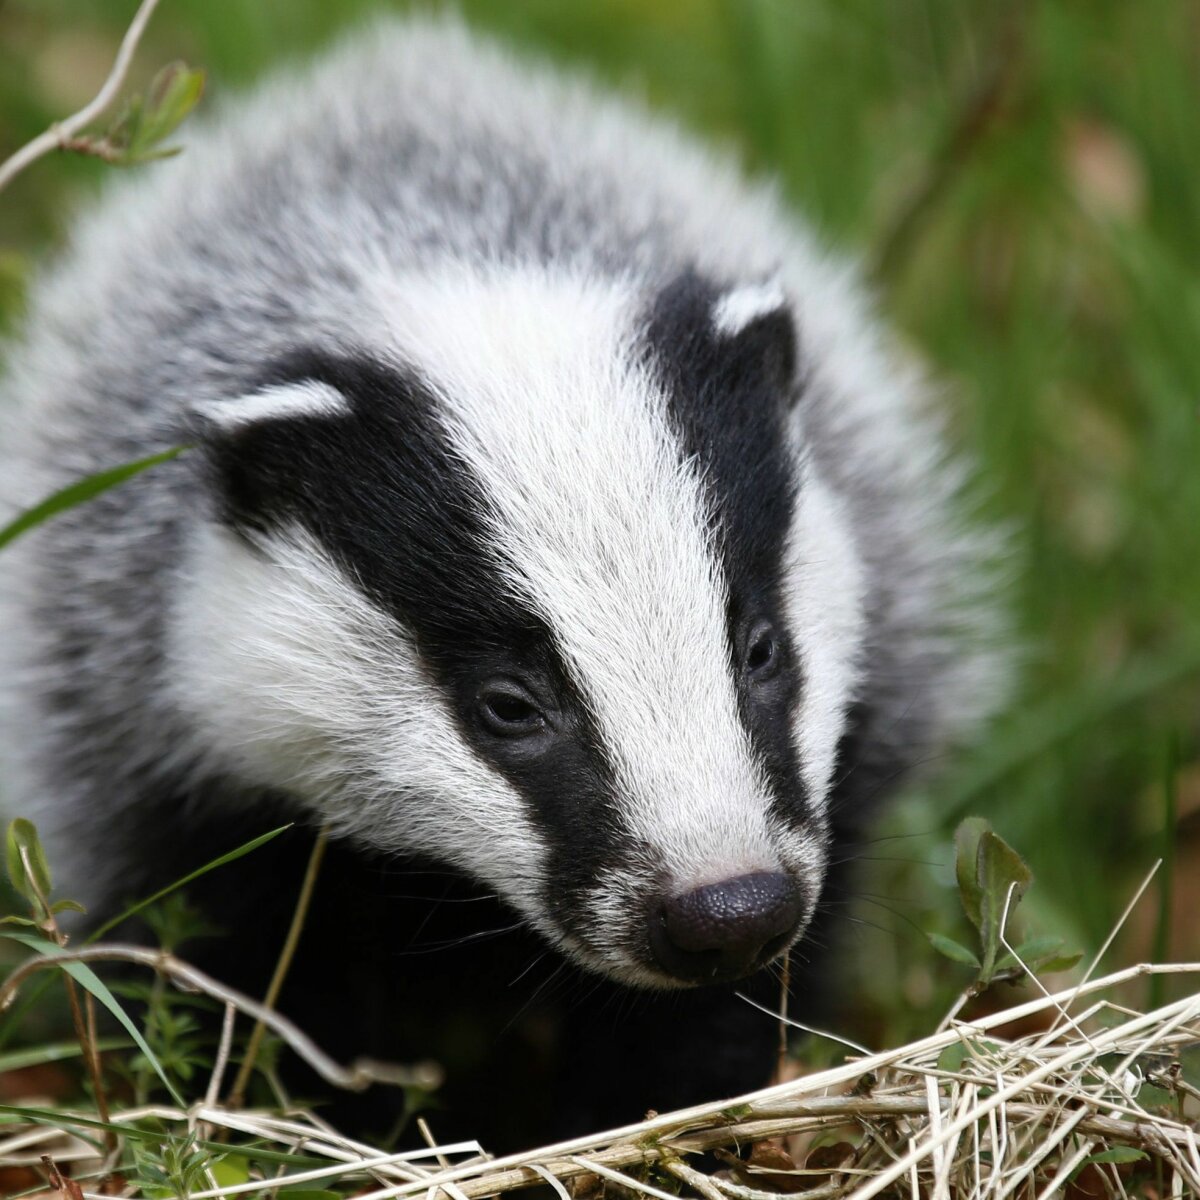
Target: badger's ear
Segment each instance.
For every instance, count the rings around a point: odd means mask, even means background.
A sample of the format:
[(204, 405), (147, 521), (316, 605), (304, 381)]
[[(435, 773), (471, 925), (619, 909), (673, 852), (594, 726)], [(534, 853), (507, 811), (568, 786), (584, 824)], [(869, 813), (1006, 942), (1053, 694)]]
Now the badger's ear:
[(798, 357), (796, 323), (789, 298), (778, 280), (754, 281), (722, 289), (695, 272), (687, 270), (663, 288), (654, 301), (648, 326), (648, 340), (652, 357), (672, 382), (700, 393), (715, 385), (719, 393), (745, 388), (768, 389), (791, 400), (797, 393)]
[(321, 381), (307, 379), (270, 385), (239, 396), (195, 403), (191, 410), (193, 438), (203, 452), (209, 478), (222, 519), (239, 526), (264, 527), (278, 514), (295, 507), (318, 464), (345, 457), (338, 452), (353, 413), (344, 393)]
[(798, 352), (795, 319), (789, 300), (781, 284), (775, 280), (735, 287), (719, 294), (711, 306), (711, 320), (714, 333), (731, 359), (749, 368), (765, 372), (778, 384), (789, 387), (796, 377)]
[(236, 435), (274, 423), (336, 418), (350, 415), (350, 405), (340, 391), (324, 383), (312, 380), (302, 380), (290, 383), (271, 385), (235, 398), (205, 401), (195, 404), (192, 409), (202, 440), (218, 440), (229, 435)]

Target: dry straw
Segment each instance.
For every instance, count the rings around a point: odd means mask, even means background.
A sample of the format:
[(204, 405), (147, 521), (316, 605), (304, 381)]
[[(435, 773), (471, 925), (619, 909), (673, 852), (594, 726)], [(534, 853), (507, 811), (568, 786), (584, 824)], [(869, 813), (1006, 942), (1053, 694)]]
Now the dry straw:
[[(1200, 1043), (1200, 993), (1143, 1013), (1114, 1000), (1141, 976), (1200, 974), (1200, 963), (1137, 966), (970, 1022), (957, 1022), (927, 1038), (729, 1101), (651, 1117), (639, 1124), (493, 1160), (473, 1141), (387, 1154), (341, 1136), (308, 1112), (286, 1118), (203, 1103), (186, 1110), (161, 1107), (113, 1113), (117, 1127), (153, 1117), (182, 1133), (253, 1138), (260, 1144), (328, 1161), (322, 1166), (231, 1186), (192, 1190), (191, 1200), (261, 1196), (286, 1186), (345, 1189), (360, 1200), (412, 1197), (466, 1200), (550, 1185), (559, 1196), (632, 1193), (674, 1200), (681, 1195), (710, 1200), (755, 1200), (789, 1191), (816, 1200), (906, 1195), (924, 1200), (1017, 1200), (1061, 1194), (1087, 1169), (1089, 1186), (1116, 1199), (1200, 1197), (1200, 1094), (1179, 1066), (1181, 1057)], [(66, 1119), (61, 1126), (14, 1127), (0, 1142), (0, 1165), (36, 1162), (49, 1151), (60, 1165), (70, 1162), (88, 1197), (87, 1179), (104, 1174), (93, 1147), (73, 1136)], [(714, 1174), (699, 1170), (701, 1154), (715, 1150), (725, 1166)], [(767, 1141), (776, 1149), (768, 1166), (750, 1148)], [(807, 1157), (811, 1148), (833, 1143), (832, 1155)], [(1001, 1036), (1011, 1028), (1034, 1029), (1020, 1037)]]

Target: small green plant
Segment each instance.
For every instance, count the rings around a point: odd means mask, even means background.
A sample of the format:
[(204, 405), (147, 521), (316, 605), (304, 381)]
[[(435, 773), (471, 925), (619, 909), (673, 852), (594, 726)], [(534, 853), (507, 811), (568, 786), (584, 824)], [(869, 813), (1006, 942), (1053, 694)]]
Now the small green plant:
[[(212, 1037), (205, 1032), (204, 1013), (215, 1011), (218, 1006), (208, 997), (183, 993), (168, 985), (162, 974), (155, 974), (149, 983), (142, 979), (131, 979), (110, 985), (115, 994), (140, 1006), (143, 1016), (143, 1033), (161, 1067), (182, 1093), (202, 1071), (212, 1068)], [(173, 892), (140, 913), (159, 946), (167, 953), (175, 953), (185, 942), (219, 933), (181, 892)], [(151, 1059), (141, 1052), (118, 1059), (112, 1064), (121, 1075), (129, 1079), (138, 1104), (148, 1104), (158, 1089), (158, 1077)]]
[[(30, 821), (19, 818), (11, 822), (7, 831), (5, 851), (9, 885), (29, 904), (30, 918), (12, 915), (4, 923), (32, 926), (37, 932), (33, 934), (11, 932), (6, 936), (48, 954), (62, 950), (68, 941), (58, 926), (57, 917), (62, 911), (83, 911), (82, 906), (68, 899), (51, 900), (52, 880), (47, 860), (35, 827)], [(94, 997), (115, 1008), (116, 1002), (104, 986), (83, 964), (75, 963), (63, 978), (74, 1030), (87, 1069), (98, 1114), (106, 1125), (109, 1120), (107, 1096), (102, 1077), (101, 1058), (97, 1043)], [(116, 1137), (109, 1131), (104, 1138), (110, 1155), (116, 1148)], [(141, 1038), (122, 1014), (123, 1022), (137, 1041)], [(84, 989), (84, 1000), (81, 1005), (77, 983)]]
[(155, 77), (146, 95), (134, 94), (110, 126), (100, 137), (84, 137), (68, 141), (64, 148), (96, 156), (116, 165), (127, 166), (172, 156), (180, 152), (181, 147), (163, 145), (195, 107), (204, 92), (205, 76), (203, 70), (193, 69), (181, 62), (173, 62), (162, 68)]
[(10, 885), (30, 906), (31, 916), (10, 915), (0, 918), (0, 925), (7, 924), (30, 926), (39, 930), (49, 939), (54, 940), (57, 931), (55, 917), (65, 911), (84, 912), (83, 906), (72, 900), (63, 898), (52, 903), (49, 899), (52, 889), (49, 867), (35, 827), (31, 822), (18, 818), (10, 823), (6, 840), (6, 866)]
[[(57, 915), (65, 910), (83, 911), (78, 904), (68, 899), (51, 900), (52, 881), (49, 867), (35, 827), (28, 820), (16, 819), (9, 825), (6, 842), (6, 862), (10, 887), (29, 904), (29, 916), (13, 915), (0, 920), (0, 926), (26, 926), (1, 932), (1, 936), (32, 949), (47, 964), (59, 956), (75, 1033), (89, 1074), (92, 1092), (103, 1120), (107, 1121), (104, 1083), (93, 1003), (98, 1002), (118, 1021), (138, 1052), (121, 1063), (121, 1073), (132, 1082), (134, 1093), (145, 1103), (160, 1084), (172, 1102), (182, 1105), (184, 1086), (209, 1062), (195, 1009), (212, 1003), (208, 998), (181, 994), (168, 987), (159, 973), (149, 985), (138, 981), (120, 982), (109, 988), (86, 963), (67, 953), (67, 938), (57, 925)], [(195, 878), (247, 854), (284, 831), (286, 826), (262, 835), (201, 867), (183, 879), (133, 906), (85, 939), (85, 947), (113, 925), (139, 913), (155, 934), (167, 956), (183, 941), (215, 932), (185, 902), (178, 889)], [(132, 998), (145, 1006), (144, 1023), (139, 1027), (116, 997)], [(36, 1005), (51, 979), (46, 979), (25, 1002)], [(27, 961), (0, 989), (11, 1002), (14, 980)], [(12, 1024), (24, 1009), (8, 1014)]]
[(926, 934), (936, 951), (953, 961), (974, 968), (978, 974), (967, 992), (976, 996), (995, 983), (1018, 980), (1026, 973), (1063, 970), (1075, 964), (1082, 955), (1065, 950), (1061, 937), (1028, 937), (1013, 944), (1013, 915), (1033, 880), (1032, 872), (1023, 858), (980, 817), (965, 818), (956, 831), (956, 876), (962, 908), (978, 935), (978, 951), (939, 933)]
[(211, 1171), (222, 1156), (214, 1156), (207, 1150), (198, 1145), (194, 1132), (185, 1137), (169, 1135), (159, 1144), (134, 1143), (133, 1152), (135, 1166), (134, 1183), (149, 1200), (186, 1200), (192, 1192), (212, 1186)]

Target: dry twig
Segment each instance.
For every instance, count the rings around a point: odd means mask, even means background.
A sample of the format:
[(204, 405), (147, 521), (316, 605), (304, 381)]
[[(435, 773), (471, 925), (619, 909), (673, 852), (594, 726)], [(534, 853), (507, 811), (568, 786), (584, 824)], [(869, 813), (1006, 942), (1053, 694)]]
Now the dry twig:
[(0, 190), (4, 189), (18, 174), (38, 159), (55, 150), (79, 144), (75, 141), (82, 131), (110, 108), (121, 90), (138, 45), (159, 0), (143, 0), (123, 38), (109, 74), (96, 96), (80, 110), (54, 125), (17, 151), (0, 165)]
[[(270, 1189), (304, 1185), (350, 1188), (358, 1200), (387, 1200), (405, 1196), (473, 1200), (549, 1184), (560, 1200), (589, 1177), (658, 1200), (678, 1191), (699, 1200), (769, 1200), (774, 1175), (792, 1175), (807, 1183), (803, 1200), (851, 1200), (919, 1194), (937, 1200), (958, 1196), (1005, 1200), (1024, 1195), (1052, 1195), (1066, 1187), (1077, 1168), (1095, 1162), (1108, 1173), (1117, 1200), (1134, 1193), (1099, 1154), (1145, 1155), (1161, 1177), (1160, 1197), (1200, 1197), (1200, 1130), (1183, 1105), (1195, 1103), (1187, 1089), (1175, 1089), (1175, 1112), (1142, 1099), (1141, 1076), (1170, 1091), (1181, 1072), (1165, 1067), (1200, 1037), (1200, 993), (1144, 1013), (1101, 997), (1144, 976), (1200, 975), (1200, 963), (1134, 967), (934, 1034), (930, 1037), (730, 1101), (656, 1116), (640, 1123), (491, 1161), (473, 1141), (386, 1154), (340, 1136), (310, 1114), (280, 1116), (202, 1104), (188, 1110), (158, 1107), (113, 1115), (122, 1127), (144, 1120), (237, 1133), (262, 1144), (329, 1160), (324, 1165), (191, 1193), (191, 1200), (236, 1200)], [(795, 1170), (765, 1172), (762, 1187), (700, 1172), (689, 1158), (721, 1147), (738, 1149), (793, 1136), (835, 1138), (847, 1151), (834, 1167), (799, 1162)], [(65, 1115), (62, 1127), (21, 1130), (0, 1145), (0, 1162), (26, 1159), (54, 1143), (58, 1160), (72, 1162), (76, 1178), (88, 1177), (86, 1156), (96, 1152), (79, 1142), (57, 1154), (70, 1121)], [(1051, 1037), (1040, 1030), (1008, 1042), (996, 1030), (1038, 1015), (1060, 1023)], [(1097, 1001), (1064, 1024), (1060, 1014), (1084, 995)], [(166, 956), (140, 950), (138, 961), (158, 966)], [(168, 974), (178, 982), (197, 983), (196, 975), (182, 969)], [(100, 957), (112, 948), (96, 947), (87, 957)], [(757, 1181), (752, 1166), (737, 1177)]]
[(408, 1067), (359, 1059), (346, 1068), (333, 1061), (298, 1027), (265, 1005), (222, 983), (168, 952), (133, 945), (105, 944), (32, 957), (13, 970), (0, 988), (0, 1012), (12, 1003), (22, 983), (33, 973), (68, 962), (125, 962), (152, 968), (185, 990), (207, 994), (260, 1022), (279, 1037), (326, 1081), (336, 1087), (353, 1091), (362, 1090), (373, 1083), (436, 1088), (441, 1082), (441, 1069), (431, 1062)]

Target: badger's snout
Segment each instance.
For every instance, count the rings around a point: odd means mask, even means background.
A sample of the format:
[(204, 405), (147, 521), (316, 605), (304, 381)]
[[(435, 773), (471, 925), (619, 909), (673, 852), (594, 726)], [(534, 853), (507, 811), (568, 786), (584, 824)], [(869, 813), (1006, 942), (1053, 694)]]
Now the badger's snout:
[(801, 887), (790, 875), (780, 872), (758, 872), (703, 886), (660, 902), (650, 913), (650, 947), (660, 969), (683, 982), (700, 983), (740, 978), (754, 972), (786, 949), (798, 932), (806, 907)]

